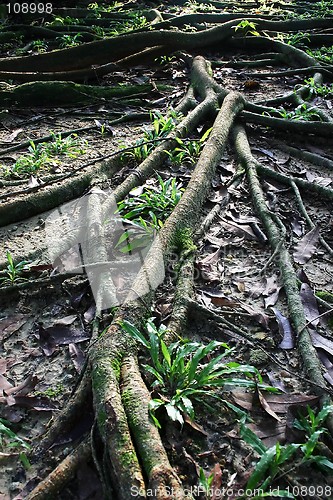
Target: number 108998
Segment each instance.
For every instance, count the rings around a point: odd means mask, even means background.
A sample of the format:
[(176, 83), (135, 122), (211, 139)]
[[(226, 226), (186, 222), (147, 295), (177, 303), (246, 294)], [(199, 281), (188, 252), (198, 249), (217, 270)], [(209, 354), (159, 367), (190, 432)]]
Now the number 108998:
[(51, 14), (53, 9), (52, 3), (34, 2), (26, 2), (20, 3), (16, 2), (14, 3), (8, 3), (6, 6), (8, 10), (8, 14)]

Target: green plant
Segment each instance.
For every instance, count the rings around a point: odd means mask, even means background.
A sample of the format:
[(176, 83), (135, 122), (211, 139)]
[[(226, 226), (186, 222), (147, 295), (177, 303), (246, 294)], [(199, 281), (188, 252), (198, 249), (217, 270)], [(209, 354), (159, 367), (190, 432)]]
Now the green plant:
[(312, 98), (316, 96), (320, 96), (325, 97), (332, 95), (333, 95), (333, 85), (331, 84), (330, 86), (324, 85), (320, 85), (316, 83), (313, 77), (308, 78), (310, 79), (305, 79), (304, 82), (306, 85), (308, 89), (308, 98)]
[(128, 198), (118, 203), (118, 213), (126, 220), (136, 220), (139, 216), (144, 217), (149, 217), (151, 212), (153, 212), (157, 219), (164, 220), (169, 216), (174, 208), (180, 200), (183, 190), (181, 184), (177, 183), (175, 178), (171, 178), (165, 181), (157, 173), (157, 186), (151, 185), (143, 190), (140, 194), (128, 197)]
[(175, 138), (179, 146), (172, 151), (165, 151), (169, 157), (170, 161), (175, 164), (179, 165), (183, 163), (195, 164), (206, 141), (211, 131), (210, 127), (203, 135), (200, 140), (183, 140), (179, 138)]
[(103, 27), (93, 25), (92, 27), (91, 27), (94, 33), (97, 37), (101, 37), (102, 38), (107, 36), (105, 29), (101, 28)]
[(211, 4), (204, 4), (195, 0), (188, 0), (184, 5), (185, 7), (190, 8), (192, 12), (199, 12), (197, 11), (206, 12), (210, 12), (218, 10), (216, 8), (216, 7)]
[(323, 46), (319, 49), (307, 49), (306, 52), (312, 57), (316, 58), (318, 61), (323, 62), (329, 64), (333, 64), (333, 46), (327, 47)]
[(157, 62), (161, 65), (167, 65), (171, 63), (172, 61), (176, 60), (176, 58), (175, 56), (163, 55), (155, 59), (156, 63)]
[[(260, 458), (246, 485), (246, 489), (253, 490), (259, 487), (262, 493), (252, 498), (261, 498), (269, 495), (266, 491), (273, 481), (279, 478), (279, 474), (283, 464), (285, 473), (289, 461), (290, 463), (290, 471), (305, 464), (315, 463), (321, 469), (325, 472), (333, 470), (333, 464), (327, 457), (320, 455), (314, 453), (318, 443), (319, 438), (326, 430), (322, 427), (329, 413), (333, 412), (333, 406), (326, 406), (316, 415), (309, 406), (307, 416), (301, 415), (294, 422), (294, 427), (304, 432), (305, 436), (304, 444), (300, 443), (291, 443), (284, 445), (277, 444), (268, 449), (256, 434), (244, 424), (244, 421), (240, 420), (240, 434), (243, 440), (252, 446), (255, 451), (259, 454)], [(295, 498), (287, 491), (283, 490), (279, 490), (279, 495), (288, 498)], [(292, 457), (294, 457), (292, 462), (290, 462)]]
[(213, 471), (210, 475), (206, 476), (204, 471), (200, 466), (199, 475), (199, 488), (204, 490), (205, 492), (206, 497), (210, 498), (211, 497), (210, 492), (211, 489), (213, 484), (214, 478), (214, 473)]
[(46, 389), (43, 391), (37, 391), (33, 394), (36, 396), (45, 396), (51, 399), (55, 399), (59, 396), (61, 396), (64, 392), (64, 387), (62, 383), (58, 383), (55, 387), (50, 387)]
[(26, 154), (19, 156), (14, 165), (10, 167), (2, 167), (5, 176), (19, 177), (34, 174), (39, 171), (58, 164), (59, 160), (54, 156), (67, 156), (71, 158), (75, 158), (80, 155), (85, 153), (84, 147), (87, 143), (87, 141), (77, 137), (76, 133), (62, 139), (61, 134), (56, 134), (51, 131), (52, 141), (35, 144), (34, 141), (30, 141), (30, 145)]
[(59, 46), (60, 48), (64, 48), (77, 46), (80, 45), (81, 41), (79, 39), (83, 36), (79, 33), (75, 34), (76, 35), (65, 34), (60, 37), (56, 37), (58, 38), (56, 39), (60, 41)]
[(5, 276), (0, 278), (0, 283), (6, 286), (8, 285), (12, 285), (16, 283), (25, 279), (22, 276), (22, 272), (29, 270), (28, 261), (22, 261), (16, 264), (15, 264), (11, 254), (8, 250), (6, 254), (8, 264), (5, 272)]
[(84, 147), (88, 142), (78, 137), (77, 134), (72, 134), (66, 137), (67, 138), (62, 138), (61, 133), (57, 134), (51, 131), (52, 142), (42, 143), (42, 147), (48, 155), (63, 155), (67, 156), (71, 158), (75, 158), (80, 155), (85, 153)]
[[(150, 113), (151, 124), (153, 128), (148, 130), (147, 128), (144, 132), (144, 139), (137, 140), (135, 147), (130, 150), (123, 153), (122, 158), (123, 160), (127, 158), (133, 158), (136, 162), (140, 162), (147, 158), (155, 146), (153, 142), (164, 138), (173, 130), (180, 116), (171, 109), (165, 118), (160, 112)], [(152, 143), (147, 143), (147, 141), (152, 141)]]
[(297, 33), (285, 34), (281, 34), (281, 37), (282, 41), (283, 41), (289, 45), (297, 47), (302, 47), (306, 46), (306, 42), (309, 42), (310, 38), (308, 34), (303, 32), (295, 32)]
[[(193, 403), (198, 402), (211, 409), (210, 405), (205, 400), (209, 397), (217, 398), (214, 392), (217, 388), (229, 386), (256, 387), (257, 385), (268, 388), (262, 384), (262, 379), (257, 369), (249, 365), (242, 365), (225, 359), (235, 350), (223, 342), (213, 341), (206, 345), (198, 342), (184, 342), (182, 339), (167, 346), (163, 339), (167, 330), (163, 324), (158, 329), (151, 318), (146, 325), (147, 336), (141, 332), (133, 325), (125, 319), (121, 324), (122, 328), (148, 351), (152, 364), (143, 365), (143, 369), (153, 377), (152, 387), (159, 397), (151, 400), (149, 405), (151, 417), (157, 427), (161, 426), (155, 414), (156, 409), (163, 407), (171, 420), (184, 424), (183, 412), (192, 419), (196, 418)], [(237, 378), (240, 373), (245, 378)], [(223, 352), (217, 355), (218, 351)]]
[(162, 227), (165, 220), (170, 214), (181, 198), (183, 188), (177, 183), (175, 178), (171, 178), (165, 181), (157, 174), (158, 186), (150, 186), (146, 188), (138, 195), (133, 195), (118, 203), (118, 212), (121, 216), (126, 229), (120, 237), (116, 246), (121, 252), (127, 252), (132, 251), (137, 248), (145, 247), (152, 239), (157, 231)]
[(232, 26), (236, 33), (239, 30), (241, 30), (242, 34), (245, 36), (251, 35), (256, 36), (260, 36), (260, 34), (256, 29), (256, 23), (246, 20), (242, 20), (242, 21), (237, 24), (238, 25)]
[(26, 449), (32, 448), (22, 439), (10, 429), (10, 422), (4, 419), (0, 418), (0, 445), (1, 449), (16, 447), (22, 447)]
[(273, 113), (277, 113), (281, 117), (288, 120), (301, 120), (306, 121), (321, 120), (321, 117), (313, 107), (308, 107), (307, 103), (302, 103), (293, 110), (289, 111), (282, 107), (278, 108), (278, 110), (272, 110)]
[(294, 422), (294, 427), (299, 430), (304, 431), (307, 439), (301, 449), (304, 455), (304, 460), (310, 460), (320, 466), (323, 466), (329, 469), (333, 469), (333, 463), (328, 461), (326, 458), (319, 455), (312, 455), (317, 445), (319, 438), (323, 433), (327, 432), (323, 425), (328, 415), (333, 412), (333, 405), (326, 405), (316, 415), (310, 406), (307, 407), (308, 414), (305, 416), (301, 414), (299, 416)]
[(30, 141), (30, 145), (27, 153), (18, 157), (16, 161), (12, 167), (6, 169), (5, 174), (7, 176), (14, 176), (18, 177), (26, 175), (30, 175), (35, 173), (40, 170), (45, 168), (45, 166), (51, 163), (55, 165), (55, 161), (51, 162), (47, 154), (43, 149), (42, 144), (35, 145), (34, 141)]
[(45, 41), (41, 40), (34, 40), (32, 43), (32, 48), (36, 50), (37, 50), (38, 53), (42, 53), (46, 51), (48, 47), (47, 43)]
[(50, 26), (69, 25), (76, 25), (80, 24), (80, 19), (71, 17), (69, 16), (63, 17), (59, 16), (55, 16), (53, 20), (48, 22), (45, 22), (45, 26)]

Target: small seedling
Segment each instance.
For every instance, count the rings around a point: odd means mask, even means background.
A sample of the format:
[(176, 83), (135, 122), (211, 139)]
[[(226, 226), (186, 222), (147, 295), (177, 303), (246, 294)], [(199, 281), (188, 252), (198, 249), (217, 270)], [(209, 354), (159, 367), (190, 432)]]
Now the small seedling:
[[(158, 186), (150, 186), (144, 189), (142, 193), (133, 196), (133, 195), (118, 203), (118, 208), (117, 212), (121, 215), (123, 222), (127, 229), (121, 236), (116, 246), (121, 252), (126, 252), (146, 246), (152, 239), (156, 232), (161, 229), (166, 218), (170, 215), (182, 196), (183, 188), (177, 183), (175, 178), (171, 178), (165, 181), (157, 174)], [(126, 240), (126, 246), (121, 246)]]
[(195, 164), (200, 155), (202, 149), (212, 129), (210, 127), (203, 135), (200, 140), (188, 140), (186, 141), (179, 138), (175, 138), (179, 146), (172, 151), (165, 151), (169, 158), (171, 162), (177, 165), (180, 165), (184, 163), (187, 163), (191, 165)]
[(14, 262), (11, 254), (8, 250), (6, 254), (8, 264), (5, 272), (5, 276), (0, 278), (0, 282), (2, 285), (9, 286), (13, 285), (18, 282), (25, 280), (22, 276), (22, 272), (29, 270), (29, 265), (28, 261), (22, 261), (16, 264)]
[(67, 138), (62, 138), (61, 133), (57, 134), (51, 131), (52, 141), (48, 143), (42, 143), (43, 148), (48, 155), (54, 156), (59, 155), (63, 155), (67, 156), (71, 158), (75, 158), (80, 155), (85, 153), (85, 149), (83, 147), (88, 143), (85, 140), (78, 138), (77, 134), (72, 134), (66, 137)]
[[(289, 111), (282, 107), (281, 107), (276, 110), (272, 109), (272, 113), (277, 113), (279, 117), (289, 120), (293, 120), (295, 121), (299, 120), (304, 121), (317, 121), (322, 119), (318, 112), (312, 107), (308, 107), (307, 103), (303, 103), (298, 106), (293, 110)], [(269, 116), (273, 116), (270, 113)]]
[(30, 145), (26, 154), (20, 156), (12, 167), (2, 167), (5, 176), (9, 176), (20, 177), (34, 174), (39, 171), (55, 166), (59, 164), (59, 159), (55, 158), (57, 156), (67, 156), (71, 158), (75, 158), (80, 155), (85, 153), (84, 146), (88, 143), (85, 140), (78, 138), (76, 134), (72, 134), (66, 138), (62, 138), (60, 134), (51, 133), (53, 140), (50, 142), (46, 142), (35, 144), (34, 141), (30, 141)]
[(30, 450), (31, 447), (22, 439), (10, 429), (10, 422), (4, 419), (0, 418), (0, 445), (1, 449), (11, 448), (16, 447), (21, 447)]
[[(132, 158), (139, 163), (146, 159), (155, 147), (153, 142), (164, 138), (174, 129), (181, 115), (171, 110), (165, 118), (160, 112), (150, 113), (151, 123), (153, 127), (152, 129), (146, 129), (144, 132), (144, 139), (140, 139), (136, 141), (136, 147), (128, 151), (124, 152), (121, 158), (124, 160), (127, 158)], [(150, 143), (147, 141), (153, 141)]]
[[(333, 471), (333, 463), (326, 457), (315, 453), (319, 438), (326, 431), (323, 426), (328, 414), (333, 411), (333, 406), (326, 406), (316, 415), (310, 407), (308, 407), (308, 416), (301, 415), (294, 422), (294, 427), (305, 433), (305, 443), (291, 443), (284, 445), (277, 444), (268, 449), (256, 434), (244, 424), (244, 419), (240, 421), (240, 434), (243, 440), (250, 444), (255, 451), (259, 454), (260, 458), (246, 485), (246, 489), (257, 491), (258, 487), (262, 493), (254, 498), (268, 497), (267, 489), (271, 486), (273, 482), (279, 479), (279, 474), (285, 475), (288, 470), (288, 463), (292, 472), (303, 465), (315, 464), (326, 473)], [(283, 490), (279, 490), (279, 494), (285, 498), (295, 498), (287, 491)], [(283, 465), (283, 473), (281, 468)]]
[(61, 48), (75, 47), (81, 44), (80, 38), (83, 36), (79, 33), (75, 34), (76, 35), (65, 34), (60, 37), (56, 39), (60, 41), (59, 46)]
[(32, 48), (38, 52), (39, 53), (47, 52), (46, 51), (48, 47), (48, 46), (46, 42), (42, 40), (34, 40), (32, 43)]
[(280, 33), (279, 39), (280, 39), (289, 45), (297, 47), (302, 47), (306, 46), (306, 43), (310, 41), (309, 35), (307, 33), (301, 32), (296, 32), (298, 33), (284, 34)]
[(327, 47), (323, 46), (319, 49), (307, 49), (306, 52), (312, 57), (316, 58), (319, 62), (323, 62), (329, 64), (333, 64), (333, 46)]
[(159, 57), (154, 60), (159, 63), (161, 65), (167, 65), (171, 63), (172, 61), (176, 60), (176, 57), (174, 56), (163, 55)]
[(242, 20), (242, 21), (237, 24), (238, 25), (233, 26), (233, 28), (236, 32), (240, 30), (244, 36), (252, 35), (255, 36), (260, 36), (260, 34), (256, 29), (256, 23), (246, 20)]
[(54, 21), (46, 22), (45, 21), (45, 26), (51, 25), (49, 26), (69, 25), (76, 25), (80, 24), (80, 19), (71, 17), (69, 16), (64, 17), (60, 16), (54, 16), (56, 17), (52, 20)]
[(306, 85), (308, 89), (308, 99), (312, 99), (314, 97), (318, 96), (325, 97), (333, 95), (333, 85), (331, 84), (330, 86), (324, 85), (320, 85), (316, 83), (313, 77), (310, 78), (303, 81)]

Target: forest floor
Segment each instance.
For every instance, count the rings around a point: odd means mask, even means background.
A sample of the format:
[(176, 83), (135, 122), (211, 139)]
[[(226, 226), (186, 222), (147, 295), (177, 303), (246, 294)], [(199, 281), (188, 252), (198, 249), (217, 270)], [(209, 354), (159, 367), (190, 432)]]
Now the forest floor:
[[(149, 317), (153, 319), (161, 360), (181, 352), (181, 347), (193, 343), (192, 356), (184, 356), (185, 362), (193, 363), (195, 349), (211, 346), (196, 367), (199, 374), (211, 363), (211, 380), (195, 386), (178, 401), (169, 378), (165, 385), (145, 366), (156, 366), (151, 350), (138, 337), (138, 358), (142, 377), (157, 408), (148, 420), (159, 419), (161, 441), (183, 494), (193, 498), (332, 498), (333, 426), (329, 419), (333, 380), (333, 243), (332, 192), (333, 143), (332, 28), (311, 28), (283, 33), (272, 29), (271, 39), (314, 55), (315, 36), (328, 36), (322, 55), (330, 54), (323, 64), (323, 82), (317, 82), (318, 68), (302, 73), (295, 66), (248, 41), (269, 35), (253, 17), (276, 20), (333, 19), (328, 2), (297, 4), (301, 12), (292, 14), (292, 3), (278, 5), (189, 2), (182, 5), (133, 7), (130, 2), (117, 2), (109, 16), (132, 13), (130, 30), (145, 30), (145, 12), (159, 13), (151, 32), (167, 19), (193, 16), (182, 24), (186, 34), (212, 29), (217, 23), (196, 15), (231, 14), (236, 16), (234, 33), (243, 31), (243, 45), (226, 41), (209, 46), (158, 54), (148, 62), (117, 66), (93, 83), (100, 88), (133, 86), (133, 93), (110, 97), (88, 97), (81, 88), (85, 102), (61, 103), (61, 91), (39, 96), (29, 92), (11, 97), (12, 89), (28, 79), (6, 77), (6, 61), (18, 56), (17, 73), (24, 57), (40, 56), (58, 48), (84, 47), (90, 40), (92, 22), (84, 26), (79, 9), (58, 9), (47, 17), (3, 16), (0, 34), (4, 38), (0, 59), (0, 89), (5, 99), (0, 112), (0, 468), (0, 499), (50, 498), (46, 484), (40, 497), (29, 493), (88, 435), (93, 442), (92, 451), (72, 469), (70, 477), (51, 491), (60, 499), (126, 498), (126, 493), (117, 491), (117, 475), (122, 468), (116, 469), (109, 485), (96, 457), (105, 445), (102, 429), (96, 439), (98, 396), (86, 398), (72, 426), (64, 426), (40, 457), (34, 451), (73, 395), (88, 365), (94, 372), (93, 348), (119, 317), (134, 325), (133, 315), (126, 315), (131, 303), (123, 298), (131, 289), (121, 271), (121, 259), (143, 249), (146, 253), (184, 197), (196, 167), (210, 161), (216, 114), (211, 110), (171, 145), (167, 141), (181, 123), (206, 97), (200, 85), (190, 97), (195, 103), (184, 107), (191, 84), (195, 89), (194, 66), (208, 60), (207, 81), (226, 94), (240, 93), (247, 103), (258, 105), (258, 117), (279, 119), (291, 124), (310, 123), (310, 129), (257, 123), (248, 116), (256, 110), (247, 107), (240, 114), (211, 175), (205, 178), (209, 186), (203, 195), (197, 179), (197, 213), (181, 211), (175, 216), (176, 238), (164, 253), (164, 271), (153, 267), (158, 285), (150, 302), (140, 296), (146, 309), (136, 326), (142, 333)], [(85, 211), (83, 235), (91, 247), (96, 233), (92, 212), (130, 178), (136, 179), (119, 200), (116, 218), (123, 225), (127, 238), (104, 217), (104, 243), (118, 245), (107, 253), (119, 299), (112, 303), (107, 294), (101, 298), (99, 275), (89, 272), (101, 255), (95, 248), (94, 259), (83, 262), (79, 236), (61, 253), (61, 243), (83, 223), (76, 211)], [(131, 482), (132, 497), (150, 498), (151, 481), (123, 390), (125, 374), (118, 384), (147, 490), (143, 493)], [(97, 5), (94, 11), (100, 39), (110, 36), (103, 19), (105, 10)], [(157, 147), (164, 158), (156, 160), (148, 176), (138, 169)], [(52, 39), (22, 28), (32, 25), (60, 31)], [(252, 157), (248, 160), (239, 148), (245, 128)], [(172, 330), (171, 342), (162, 343), (156, 332), (164, 328)], [(161, 481), (166, 489), (155, 498), (168, 498), (168, 481)], [(185, 389), (180, 380), (182, 366), (177, 364), (179, 391)], [(260, 177), (261, 191), (257, 191), (253, 171)], [(179, 298), (179, 289), (188, 299), (185, 307)], [(240, 26), (245, 13), (253, 22)], [(312, 128), (327, 122), (326, 132)], [(58, 18), (64, 21), (47, 26), (47, 21)], [(215, 367), (211, 361), (225, 352)], [(169, 498), (184, 498), (171, 491)], [(224, 133), (216, 132), (217, 142)]]

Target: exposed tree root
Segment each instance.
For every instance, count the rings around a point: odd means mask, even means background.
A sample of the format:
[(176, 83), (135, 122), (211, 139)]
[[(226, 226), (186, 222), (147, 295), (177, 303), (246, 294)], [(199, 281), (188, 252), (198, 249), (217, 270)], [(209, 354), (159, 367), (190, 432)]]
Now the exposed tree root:
[(91, 453), (90, 440), (86, 439), (75, 448), (43, 481), (41, 481), (37, 487), (25, 497), (28, 500), (46, 500), (53, 497), (59, 493), (64, 487), (74, 476), (76, 471), (80, 464), (86, 462)]
[[(312, 343), (306, 320), (302, 303), (299, 294), (296, 275), (289, 253), (284, 244), (280, 246), (279, 264), (282, 280), (287, 298), (290, 315), (296, 333), (299, 351), (302, 357), (305, 369), (312, 380), (324, 388), (326, 384), (325, 380), (322, 374), (322, 367), (316, 351)], [(271, 246), (274, 250), (280, 241), (280, 231), (271, 213), (268, 209), (256, 171), (257, 163), (252, 155), (245, 131), (242, 127), (238, 126), (233, 129), (233, 135), (235, 146), (239, 159), (246, 169), (254, 206), (262, 221), (269, 237)], [(322, 403), (331, 401), (323, 389), (317, 389), (318, 395), (322, 397)], [(329, 418), (329, 424), (331, 433), (333, 433), (332, 418)]]

